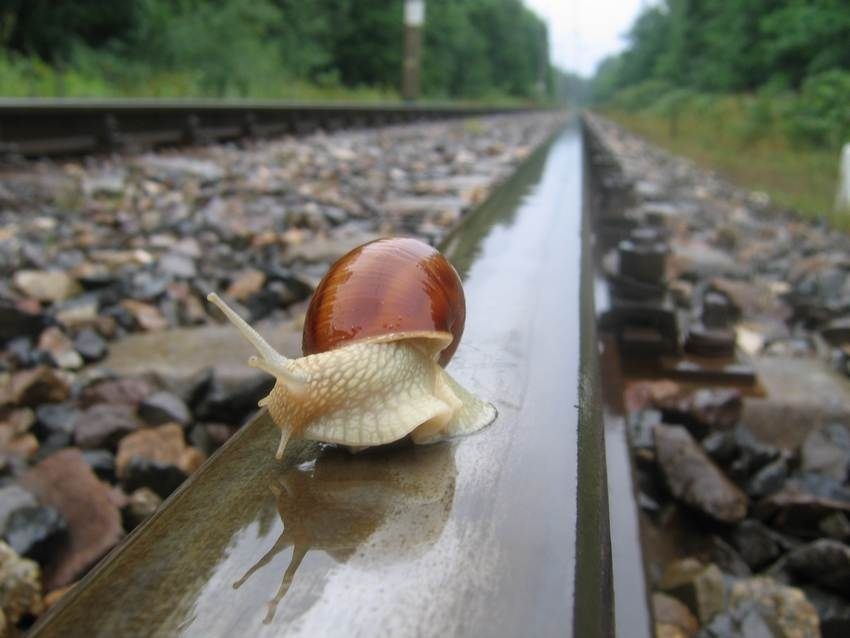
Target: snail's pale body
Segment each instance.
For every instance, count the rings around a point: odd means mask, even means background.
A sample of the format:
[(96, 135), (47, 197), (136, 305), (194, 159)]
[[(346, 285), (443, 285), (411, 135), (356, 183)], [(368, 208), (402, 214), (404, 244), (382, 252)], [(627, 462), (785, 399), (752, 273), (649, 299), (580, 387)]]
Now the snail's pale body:
[[(291, 435), (360, 448), (390, 443), (410, 435), (414, 442), (423, 443), (475, 431), (495, 420), (496, 408), (468, 392), (441, 368), (454, 351), (463, 328), (464, 309), (455, 307), (462, 298), (456, 273), (440, 254), (417, 241), (400, 239), (375, 242), (354, 250), (334, 265), (317, 290), (305, 326), (305, 344), (310, 341), (309, 350), (322, 349), (322, 340), (332, 343), (329, 349), (291, 360), (278, 353), (214, 293), (209, 296), (260, 353), (248, 363), (273, 375), (277, 380), (272, 392), (259, 404), (265, 406), (282, 433), (277, 455), (279, 459)], [(405, 272), (394, 261), (414, 262), (406, 276), (428, 277), (428, 283), (411, 294), (437, 296), (440, 301), (429, 306), (431, 318), (408, 317), (397, 312), (398, 299), (385, 303), (372, 297), (382, 292), (382, 276), (392, 276), (391, 287), (398, 288), (399, 273)], [(361, 290), (363, 286), (353, 274), (355, 268), (368, 270), (362, 275), (371, 296), (358, 312), (355, 323), (348, 316), (345, 330), (319, 307), (329, 299), (339, 304), (363, 302), (361, 297), (345, 288)], [(376, 324), (372, 316), (364, 323), (362, 315), (384, 315), (391, 306), (392, 319), (372, 329), (367, 324)], [(392, 331), (392, 326), (417, 328), (429, 324), (442, 328), (442, 316), (450, 315), (449, 329), (406, 329)], [(451, 274), (441, 273), (439, 285), (435, 285), (430, 272), (436, 263), (440, 270), (451, 269)], [(434, 291), (443, 285), (450, 289), (442, 297)], [(357, 259), (365, 248), (371, 257)], [(394, 290), (395, 297), (404, 296), (405, 290)], [(423, 255), (432, 261), (423, 266)], [(423, 306), (421, 299), (411, 305)], [(442, 262), (433, 262), (435, 253)], [(342, 270), (337, 282), (333, 276)]]

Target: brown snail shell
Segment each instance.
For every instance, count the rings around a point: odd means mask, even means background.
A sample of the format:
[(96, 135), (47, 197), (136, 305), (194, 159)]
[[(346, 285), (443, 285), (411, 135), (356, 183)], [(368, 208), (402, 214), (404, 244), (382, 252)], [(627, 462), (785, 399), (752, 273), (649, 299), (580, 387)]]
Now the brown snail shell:
[(337, 261), (322, 280), (315, 291), (306, 314), (302, 345), (303, 355), (320, 353), (351, 343), (390, 334), (439, 332), (451, 334), (451, 342), (439, 352), (439, 362), (443, 367), (450, 361), (460, 341), (465, 323), (465, 301), (460, 277), (445, 257), (432, 247), (416, 239), (404, 238), (389, 238), (376, 240), (355, 248)]
[(332, 266), (318, 288), (306, 315), (302, 346), (305, 356), (291, 360), (273, 350), (263, 338), (213, 293), (208, 296), (261, 354), (250, 358), (248, 364), (276, 376), (277, 384), (262, 402), (282, 433), (277, 455), (281, 459), (287, 441), (292, 435), (359, 448), (389, 443), (410, 435), (414, 442), (425, 443), (478, 430), (495, 420), (496, 408), (468, 392), (439, 366), (447, 363), (458, 346), (465, 318), (465, 304), (460, 279), (450, 263), (432, 247), (413, 239), (393, 238), (371, 242), (351, 251)]

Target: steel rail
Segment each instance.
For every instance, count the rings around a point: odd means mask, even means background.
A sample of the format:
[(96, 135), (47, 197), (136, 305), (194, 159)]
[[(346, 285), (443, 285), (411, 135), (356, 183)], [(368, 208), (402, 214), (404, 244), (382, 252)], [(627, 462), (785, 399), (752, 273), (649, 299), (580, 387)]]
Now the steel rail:
[(142, 526), (71, 591), (33, 628), (31, 636), (302, 636), (611, 636), (614, 627), (604, 446), (595, 345), (591, 249), (582, 208), (582, 143), (578, 127), (572, 126), (536, 154), (448, 237), (442, 248), (463, 276), (467, 300), (467, 327), (450, 369), (468, 388), (495, 401), (500, 415), (493, 425), (469, 437), (435, 445), (377, 450), (354, 456), (308, 443), (291, 445), (282, 463), (274, 460), (277, 430), (264, 414), (243, 428)]
[(286, 134), (302, 134), (318, 129), (333, 130), (429, 120), (538, 110), (543, 107), (505, 106), (473, 106), (442, 104), (375, 104), (257, 101), (179, 100), (144, 100), (24, 99), (0, 98), (0, 154), (30, 157), (108, 152), (169, 145), (193, 144)]

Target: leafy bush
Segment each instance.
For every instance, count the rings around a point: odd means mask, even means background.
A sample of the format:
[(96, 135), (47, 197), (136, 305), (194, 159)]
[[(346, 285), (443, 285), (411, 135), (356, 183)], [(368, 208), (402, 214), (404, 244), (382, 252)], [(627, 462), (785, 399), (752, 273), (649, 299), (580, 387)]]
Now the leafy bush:
[(661, 80), (648, 80), (624, 89), (617, 94), (614, 99), (615, 106), (629, 112), (636, 112), (647, 108), (653, 105), (664, 95), (670, 92), (672, 88), (670, 84)]
[(800, 93), (794, 104), (789, 110), (787, 121), (787, 128), (793, 140), (798, 143), (826, 146), (837, 149), (844, 143), (850, 140), (850, 72), (834, 70), (808, 77), (804, 82)]

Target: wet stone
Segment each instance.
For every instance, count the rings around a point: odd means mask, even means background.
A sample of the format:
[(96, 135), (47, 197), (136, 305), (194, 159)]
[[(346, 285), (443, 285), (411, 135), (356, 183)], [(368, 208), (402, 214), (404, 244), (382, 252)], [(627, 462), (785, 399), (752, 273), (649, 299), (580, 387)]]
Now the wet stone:
[(174, 422), (186, 425), (191, 421), (192, 416), (186, 404), (178, 396), (161, 390), (145, 398), (140, 404), (138, 410), (139, 417), (149, 425), (160, 425), (165, 423)]
[(747, 496), (722, 474), (683, 427), (658, 425), (654, 430), (657, 458), (671, 492), (679, 500), (719, 521), (729, 523), (741, 520), (746, 516), (748, 505)]
[(67, 524), (58, 511), (51, 507), (36, 506), (17, 509), (9, 517), (3, 530), (3, 538), (18, 554), (43, 562), (50, 556), (52, 547), (67, 531)]
[(779, 458), (760, 469), (750, 478), (746, 485), (745, 490), (750, 497), (756, 499), (766, 496), (781, 489), (789, 473), (787, 464), (784, 458)]
[(98, 361), (106, 356), (108, 350), (108, 346), (105, 340), (93, 329), (87, 328), (80, 331), (75, 337), (73, 343), (76, 350), (83, 358), (87, 362), (91, 362)]
[(70, 387), (66, 377), (54, 369), (44, 366), (38, 367), (13, 373), (6, 388), (0, 388), (0, 398), (5, 394), (6, 401), (17, 405), (34, 406), (45, 403), (60, 402), (68, 398), (70, 391)]
[(124, 467), (122, 486), (129, 491), (144, 487), (148, 487), (162, 498), (166, 498), (181, 485), (188, 475), (177, 467), (171, 464), (133, 456)]
[(162, 502), (162, 498), (154, 491), (147, 487), (143, 487), (133, 491), (128, 498), (128, 502), (122, 510), (122, 514), (125, 528), (130, 531), (139, 525), (143, 523), (154, 514)]
[(850, 605), (846, 598), (814, 586), (804, 585), (802, 588), (808, 601), (814, 606), (819, 616), (821, 633), (822, 638), (845, 638), (850, 635)]
[(689, 558), (672, 563), (666, 568), (659, 585), (662, 590), (681, 601), (694, 613), (701, 623), (705, 623), (724, 608), (725, 598), (725, 588), (722, 574), (716, 565), (705, 565), (695, 559)]
[(186, 279), (191, 279), (197, 276), (197, 270), (193, 259), (185, 255), (178, 253), (168, 253), (160, 258), (158, 265), (158, 269), (162, 272), (175, 277)]
[(226, 295), (243, 303), (247, 301), (249, 297), (261, 291), (266, 281), (266, 274), (259, 270), (251, 269), (239, 274), (232, 282), (226, 291)]
[(119, 404), (99, 404), (87, 409), (79, 414), (75, 422), (74, 431), (74, 440), (78, 446), (85, 449), (108, 448), (114, 447), (121, 438), (139, 428), (140, 423), (132, 406)]
[(819, 638), (820, 634), (819, 620), (816, 609), (806, 598), (805, 594), (799, 589), (782, 585), (769, 578), (760, 577), (749, 579), (739, 580), (732, 585), (728, 603), (733, 607), (755, 603), (763, 613), (764, 617), (773, 620), (780, 630), (779, 636), (783, 638)]
[(145, 398), (155, 392), (155, 388), (146, 380), (133, 377), (128, 377), (117, 379), (109, 379), (95, 382), (83, 389), (81, 396), (81, 403), (84, 408), (100, 403), (118, 405), (127, 405), (132, 406), (134, 410)]
[(73, 342), (58, 327), (50, 327), (43, 332), (39, 338), (38, 345), (39, 349), (49, 354), (55, 366), (62, 368), (74, 370), (81, 368), (84, 362), (81, 356), (74, 348)]
[(731, 536), (731, 541), (743, 559), (753, 571), (759, 571), (777, 559), (786, 551), (792, 547), (791, 542), (758, 521), (751, 519), (746, 519), (737, 526)]
[(92, 565), (117, 543), (123, 535), (119, 513), (110, 495), (109, 488), (98, 479), (83, 458), (79, 450), (71, 448), (56, 453), (42, 461), (20, 479), (25, 488), (31, 489), (43, 505), (55, 508), (68, 524), (68, 540), (59, 546), (52, 560), (45, 566), (44, 583), (48, 590), (66, 585), (77, 579)]
[(725, 611), (716, 616), (696, 634), (696, 638), (787, 638), (779, 625), (762, 611), (757, 603), (750, 602)]
[(127, 437), (121, 441), (116, 459), (116, 474), (127, 492), (143, 487), (149, 487), (164, 499), (169, 495), (199, 466), (203, 458), (196, 449), (186, 446), (183, 430), (178, 424), (169, 424), (154, 428), (145, 428)]
[(13, 277), (14, 286), (28, 296), (43, 302), (57, 302), (66, 300), (80, 293), (82, 289), (77, 281), (64, 272), (58, 271), (19, 270)]
[(5, 616), (6, 621), (14, 625), (23, 617), (27, 615), (38, 615), (42, 609), (41, 591), (42, 591), (40, 570), (38, 564), (31, 560), (22, 558), (10, 547), (5, 542), (0, 542), (0, 608)]
[(37, 435), (43, 439), (54, 433), (60, 433), (68, 435), (70, 437), (73, 432), (75, 422), (79, 415), (79, 410), (71, 403), (50, 403), (41, 405), (36, 408), (36, 419), (35, 430)]
[(37, 506), (37, 501), (34, 495), (30, 492), (15, 484), (0, 487), (0, 536), (5, 533), (6, 525), (11, 515), (17, 511), (23, 509), (31, 508)]
[[(749, 478), (754, 476), (763, 468), (776, 461), (780, 460), (780, 450), (773, 446), (763, 443), (755, 438), (747, 427), (739, 425), (732, 432), (736, 449), (735, 459), (727, 467), (728, 475), (735, 480), (745, 481)], [(770, 471), (767, 476), (762, 478), (770, 478)]]
[(795, 549), (787, 555), (787, 568), (797, 576), (815, 584), (834, 591), (846, 597), (850, 596), (850, 547), (840, 542), (828, 539), (821, 539)]
[(23, 434), (29, 431), (35, 422), (35, 413), (31, 408), (26, 407), (22, 408), (0, 409), (0, 429), (7, 428), (15, 434)]
[(252, 376), (234, 383), (226, 383), (216, 379), (206, 397), (197, 407), (195, 416), (198, 420), (206, 421), (232, 423), (240, 425), (251, 415), (257, 411), (257, 403), (263, 398), (268, 395), (274, 384), (274, 380), (266, 374)]
[(183, 378), (172, 378), (164, 379), (156, 374), (156, 379), (161, 387), (167, 387), (175, 395), (191, 410), (195, 408), (204, 398), (209, 391), (213, 383), (214, 377), (214, 370), (209, 367), (205, 367)]
[(825, 537), (840, 541), (845, 541), (850, 539), (850, 522), (846, 513), (842, 512), (834, 512), (821, 519), (818, 524), (818, 529)]
[(830, 477), (810, 473), (796, 476), (788, 480), (781, 490), (761, 500), (755, 508), (755, 513), (760, 519), (769, 523), (775, 528), (804, 537), (811, 537), (818, 528), (820, 520), (837, 512), (850, 515), (850, 490)]
[(701, 389), (694, 392), (678, 392), (654, 397), (652, 401), (653, 405), (662, 412), (665, 422), (672, 423), (682, 423), (695, 435), (700, 438), (715, 430), (729, 430), (739, 422), (743, 404), (740, 391), (733, 389)]
[(140, 329), (144, 331), (157, 331), (166, 329), (169, 324), (158, 308), (154, 305), (131, 299), (126, 299), (121, 302), (121, 307), (130, 313)]
[(699, 628), (699, 623), (687, 607), (677, 599), (661, 592), (654, 592), (652, 596), (652, 602), (653, 614), (657, 629), (655, 633), (667, 632), (673, 635), (678, 635), (673, 632), (680, 632), (680, 634), (689, 638), (695, 634)]
[(838, 481), (844, 481), (847, 477), (850, 464), (850, 433), (842, 424), (832, 423), (813, 431), (806, 437), (801, 450), (801, 469), (805, 472), (813, 472), (828, 476)]
[(25, 335), (33, 337), (41, 333), (48, 323), (48, 317), (38, 312), (31, 312), (18, 308), (13, 302), (0, 298), (0, 341), (6, 340)]
[(116, 477), (116, 468), (115, 455), (108, 450), (103, 449), (82, 450), (82, 456), (85, 461), (99, 478), (105, 481), (114, 482)]
[(752, 571), (750, 567), (733, 547), (717, 536), (711, 536), (710, 552), (711, 562), (717, 565), (724, 573), (737, 577), (748, 577), (752, 575)]
[(13, 338), (6, 343), (5, 349), (8, 354), (12, 356), (17, 363), (19, 367), (30, 367), (39, 363), (41, 353), (36, 350), (30, 337), (23, 336)]

